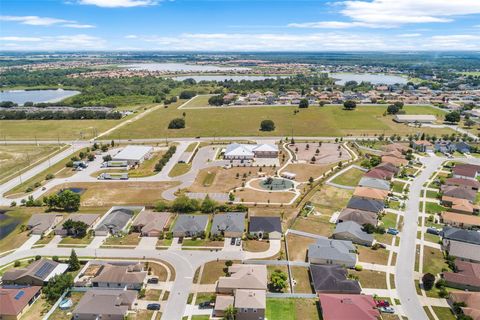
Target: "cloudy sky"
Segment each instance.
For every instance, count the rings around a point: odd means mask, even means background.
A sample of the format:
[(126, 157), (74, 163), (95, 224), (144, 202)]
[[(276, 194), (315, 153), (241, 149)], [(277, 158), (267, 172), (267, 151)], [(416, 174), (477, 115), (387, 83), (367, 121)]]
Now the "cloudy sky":
[(0, 15), (0, 50), (177, 50), (200, 51), (349, 51), (448, 50), (480, 50), (480, 0), (352, 0), (348, 1), (322, 0), (101, 0), (1, 0)]

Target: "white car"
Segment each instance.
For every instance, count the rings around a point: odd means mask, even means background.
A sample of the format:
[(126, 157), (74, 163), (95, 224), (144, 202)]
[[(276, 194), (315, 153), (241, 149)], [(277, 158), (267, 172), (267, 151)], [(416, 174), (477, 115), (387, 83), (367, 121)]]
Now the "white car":
[(395, 314), (395, 309), (394, 311), (393, 307), (387, 306), (389, 307), (385, 306), (384, 307), (380, 307), (379, 310), (380, 312), (393, 314), (394, 312)]

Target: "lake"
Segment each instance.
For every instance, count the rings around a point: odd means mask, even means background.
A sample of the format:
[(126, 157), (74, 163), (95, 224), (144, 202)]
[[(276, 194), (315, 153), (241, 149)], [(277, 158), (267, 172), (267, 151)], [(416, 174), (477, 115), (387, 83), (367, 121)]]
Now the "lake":
[(11, 101), (18, 104), (18, 105), (22, 105), (26, 102), (40, 103), (47, 102), (57, 102), (80, 93), (79, 91), (58, 89), (56, 90), (18, 90), (0, 91), (0, 101)]
[(221, 81), (230, 80), (237, 81), (246, 80), (250, 81), (259, 80), (272, 79), (281, 78), (285, 78), (288, 76), (264, 76), (232, 75), (201, 75), (197, 76), (183, 76), (173, 77), (171, 78), (178, 81), (182, 81), (188, 79), (193, 79), (198, 82), (201, 81)]
[(355, 81), (359, 83), (363, 81), (372, 83), (373, 84), (383, 84), (388, 85), (397, 84), (405, 84), (409, 81), (407, 78), (395, 75), (381, 74), (357, 73), (330, 73), (329, 77), (336, 79), (335, 83), (339, 85), (343, 85), (349, 81)]
[(135, 64), (123, 65), (123, 67), (134, 70), (158, 71), (187, 72), (206, 72), (221, 71), (244, 70), (250, 70), (249, 68), (241, 67), (227, 67), (211, 65), (200, 65), (181, 63), (142, 63), (140, 64)]
[(5, 210), (0, 210), (0, 240), (4, 239), (7, 236), (14, 230), (21, 221), (21, 219), (7, 215), (7, 211)]

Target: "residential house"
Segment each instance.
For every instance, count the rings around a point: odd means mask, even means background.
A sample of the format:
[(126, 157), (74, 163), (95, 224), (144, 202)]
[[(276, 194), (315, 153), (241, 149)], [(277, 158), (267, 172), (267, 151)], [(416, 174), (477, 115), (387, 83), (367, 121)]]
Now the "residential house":
[(370, 224), (376, 226), (378, 222), (378, 217), (376, 213), (374, 212), (359, 210), (358, 209), (344, 208), (340, 213), (337, 219), (338, 223), (346, 221), (353, 221), (359, 224), (359, 225)]
[(123, 320), (126, 318), (128, 311), (132, 309), (136, 301), (137, 295), (137, 291), (130, 290), (95, 289), (86, 291), (73, 311), (73, 320), (95, 320), (100, 319), (119, 320)]
[(477, 180), (461, 178), (449, 178), (445, 180), (445, 185), (448, 186), (454, 186), (473, 190), (478, 192), (480, 188), (480, 182)]
[(234, 264), (227, 269), (230, 275), (229, 277), (220, 277), (216, 286), (216, 292), (223, 294), (233, 294), (236, 289), (265, 290), (267, 289), (267, 269), (265, 265), (236, 264)]
[(455, 257), (459, 260), (475, 262), (480, 262), (480, 232), (452, 227), (444, 227), (441, 233), (442, 239), (442, 248), (447, 251), (450, 255)]
[(41, 259), (33, 262), (25, 268), (17, 268), (8, 270), (3, 274), (2, 279), (2, 284), (7, 285), (22, 285), (41, 286), (48, 282), (52, 278), (57, 275), (63, 274), (68, 268), (68, 264), (60, 263), (51, 260), (45, 259)]
[(480, 291), (480, 264), (462, 261), (455, 261), (456, 272), (443, 272), (442, 277), (446, 282), (447, 286), (463, 290), (470, 291)]
[(206, 215), (180, 214), (179, 214), (174, 227), (172, 231), (174, 237), (189, 237), (200, 236), (201, 234), (206, 232), (207, 225), (208, 225), (209, 217), (210, 216)]
[(371, 188), (365, 187), (356, 187), (354, 191), (353, 196), (361, 198), (373, 199), (376, 200), (383, 201), (388, 197), (389, 191), (385, 190)]
[(333, 233), (332, 238), (340, 240), (348, 240), (354, 243), (363, 245), (368, 246), (372, 246), (374, 239), (373, 235), (367, 233), (362, 230), (362, 226), (355, 222), (351, 221), (346, 222), (338, 223)]
[(308, 250), (308, 261), (312, 264), (329, 264), (344, 265), (350, 268), (354, 267), (357, 261), (356, 251), (355, 247), (351, 241), (339, 240), (325, 238), (321, 238), (316, 240), (314, 244), (309, 245)]
[(410, 149), (408, 146), (408, 145), (401, 143), (392, 143), (384, 146), (383, 149), (386, 152), (397, 151), (402, 153), (406, 152)]
[(433, 148), (435, 152), (440, 152), (445, 154), (450, 153), (452, 153), (456, 151), (455, 146), (456, 145), (448, 141), (439, 140), (437, 141), (436, 141)]
[(452, 170), (453, 176), (455, 178), (473, 179), (474, 181), (477, 177), (480, 170), (480, 166), (476, 165), (468, 164), (456, 164)]
[(132, 224), (133, 229), (138, 232), (140, 232), (141, 236), (152, 237), (158, 237), (162, 232), (166, 230), (166, 226), (170, 218), (171, 214), (167, 212), (156, 212), (149, 210), (145, 210), (140, 213)]
[(383, 170), (382, 169), (374, 168), (365, 174), (364, 177), (368, 177), (373, 178), (387, 180), (391, 180), (394, 175), (392, 172)]
[(475, 200), (477, 193), (475, 190), (471, 190), (464, 188), (453, 186), (442, 186), (441, 191), (443, 196), (444, 196), (461, 199), (465, 199), (473, 203)]
[(452, 305), (455, 303), (463, 303), (467, 306), (463, 307), (460, 307), (464, 315), (469, 317), (473, 320), (480, 320), (480, 292), (451, 292), (449, 296), (449, 301)]
[(338, 293), (361, 294), (361, 288), (359, 282), (355, 280), (351, 280), (347, 278), (348, 273), (346, 269), (338, 265), (322, 265), (312, 264), (310, 267), (310, 273), (313, 284), (314, 289), (317, 294), (326, 293)]
[(392, 164), (387, 162), (384, 162), (375, 167), (375, 168), (380, 169), (386, 171), (392, 172), (394, 176), (395, 175), (399, 173), (398, 172), (401, 170), (399, 168)]
[(140, 290), (143, 286), (148, 273), (144, 269), (144, 263), (125, 261), (102, 261), (92, 260), (83, 268), (75, 280), (75, 284), (78, 286), (89, 286), (103, 288), (127, 289), (132, 290)]
[(215, 214), (213, 218), (212, 225), (210, 233), (214, 235), (221, 235), (232, 238), (237, 237), (241, 238), (245, 229), (245, 212), (228, 212), (230, 213)]
[(473, 204), (467, 200), (466, 199), (462, 199), (445, 196), (443, 196), (442, 199), (442, 204), (446, 206), (450, 207), (450, 211), (465, 214), (470, 214), (470, 215), (478, 213), (480, 210), (479, 206)]
[(412, 141), (412, 148), (420, 152), (426, 152), (430, 150), (433, 150), (433, 144), (426, 140), (418, 140), (416, 141)]
[(381, 318), (379, 310), (376, 308), (376, 304), (372, 296), (368, 295), (350, 294), (319, 294), (319, 298), (322, 315), (322, 320), (345, 320), (349, 319), (362, 320), (377, 320)]
[(7, 286), (0, 288), (0, 320), (16, 320), (21, 318), (29, 308), (37, 299), (40, 296), (42, 287), (40, 286)]
[(128, 224), (134, 216), (135, 212), (133, 207), (112, 207), (105, 215), (104, 217), (96, 227), (94, 231), (96, 236), (102, 236), (115, 235), (127, 231), (126, 229)]
[(281, 221), (280, 217), (270, 216), (251, 216), (249, 224), (249, 234), (254, 235), (262, 239), (267, 233), (270, 239), (280, 239), (282, 235)]
[(446, 211), (441, 213), (441, 220), (444, 224), (455, 227), (471, 229), (480, 229), (480, 216), (475, 215), (461, 214)]
[(350, 200), (347, 205), (347, 208), (355, 209), (374, 212), (378, 214), (382, 212), (384, 209), (384, 203), (385, 202), (373, 199), (355, 197), (355, 196), (350, 199)]
[(34, 235), (40, 235), (48, 233), (51, 230), (63, 219), (63, 216), (50, 213), (43, 214), (33, 214), (29, 220), (26, 225), (27, 229)]
[(404, 158), (400, 158), (393, 156), (387, 155), (385, 155), (381, 157), (381, 161), (385, 163), (389, 163), (394, 165), (398, 167), (407, 165), (409, 161)]
[(54, 233), (57, 235), (65, 236), (68, 234), (68, 230), (64, 228), (63, 229), (63, 225), (66, 221), (71, 220), (75, 222), (82, 222), (86, 224), (88, 226), (87, 231), (93, 226), (95, 222), (99, 219), (100, 215), (96, 214), (79, 214), (73, 213), (75, 214), (70, 214), (61, 222), (63, 223), (58, 224), (54, 230)]
[(377, 189), (385, 190), (389, 191), (391, 187), (389, 182), (385, 180), (366, 177), (362, 177), (357, 185), (363, 187), (367, 187)]

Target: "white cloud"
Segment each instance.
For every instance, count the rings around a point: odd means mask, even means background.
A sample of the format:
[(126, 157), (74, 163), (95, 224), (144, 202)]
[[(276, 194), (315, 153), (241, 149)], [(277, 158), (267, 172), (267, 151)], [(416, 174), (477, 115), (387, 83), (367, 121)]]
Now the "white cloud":
[[(476, 0), (375, 0), (371, 1), (359, 0), (348, 0), (334, 3), (342, 6), (340, 13), (346, 17), (350, 18), (352, 22), (332, 21), (310, 22), (311, 27), (322, 28), (343, 28), (360, 26), (369, 27), (398, 27), (405, 24), (428, 23), (444, 23), (453, 21), (453, 17), (476, 14), (480, 14), (480, 1)], [(293, 23), (289, 25), (295, 27), (302, 26), (307, 27), (309, 23)]]
[(380, 27), (375, 25), (359, 22), (353, 22), (331, 21), (323, 21), (322, 22), (318, 22), (296, 23), (292, 23), (287, 25), (288, 27), (301, 28), (313, 28), (334, 29), (344, 29), (354, 27)]
[(398, 37), (409, 38), (415, 37), (419, 37), (423, 34), (417, 33), (407, 33), (403, 34), (399, 34)]
[(87, 24), (80, 24), (75, 21), (55, 18), (34, 16), (0, 16), (0, 21), (17, 22), (27, 25), (40, 26), (46, 26), (59, 25), (64, 27), (73, 28), (95, 28), (95, 26)]
[(109, 8), (122, 7), (126, 8), (130, 7), (145, 6), (155, 5), (159, 2), (155, 0), (79, 0), (79, 3), (85, 5), (95, 5), (99, 7)]
[(127, 39), (136, 39), (139, 37), (136, 35), (128, 35), (124, 37)]
[[(9, 50), (87, 50), (106, 49), (106, 42), (101, 38), (83, 34), (78, 34), (76, 35), (43, 36), (41, 37), (24, 37), (10, 36), (0, 37), (1, 46), (8, 45)], [(7, 41), (10, 42), (6, 44), (2, 43)]]

